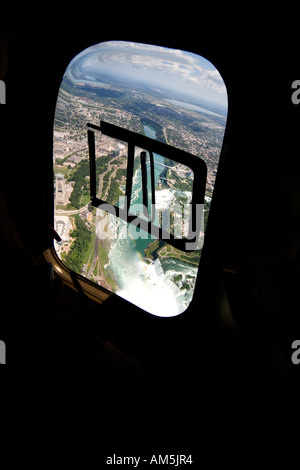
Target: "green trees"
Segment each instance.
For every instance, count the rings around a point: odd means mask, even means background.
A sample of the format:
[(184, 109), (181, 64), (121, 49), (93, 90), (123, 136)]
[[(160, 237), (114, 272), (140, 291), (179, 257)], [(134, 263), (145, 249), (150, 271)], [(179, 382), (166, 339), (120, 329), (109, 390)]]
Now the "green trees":
[(89, 190), (86, 177), (89, 176), (89, 160), (83, 160), (76, 166), (76, 170), (71, 173), (68, 178), (68, 181), (74, 181), (74, 185), (73, 190), (70, 197), (69, 203), (73, 208), (78, 209), (81, 207), (80, 201), (83, 193), (87, 193)]
[(71, 237), (76, 239), (72, 245), (70, 250), (64, 261), (68, 267), (78, 273), (80, 273), (82, 269), (84, 256), (87, 250), (92, 237), (91, 233), (84, 222), (77, 213), (74, 217), (76, 227), (71, 234)]

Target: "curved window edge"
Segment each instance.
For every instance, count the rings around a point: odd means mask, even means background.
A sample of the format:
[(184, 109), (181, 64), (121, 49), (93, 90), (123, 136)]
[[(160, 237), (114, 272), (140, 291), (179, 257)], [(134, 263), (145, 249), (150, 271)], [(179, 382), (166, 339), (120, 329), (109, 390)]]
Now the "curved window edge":
[(51, 247), (44, 251), (43, 255), (46, 261), (51, 264), (55, 273), (59, 276), (66, 286), (71, 288), (77, 291), (81, 290), (85, 294), (92, 300), (98, 303), (102, 303), (113, 294), (101, 286), (98, 285), (84, 277), (76, 273), (67, 267), (59, 258), (53, 245)]

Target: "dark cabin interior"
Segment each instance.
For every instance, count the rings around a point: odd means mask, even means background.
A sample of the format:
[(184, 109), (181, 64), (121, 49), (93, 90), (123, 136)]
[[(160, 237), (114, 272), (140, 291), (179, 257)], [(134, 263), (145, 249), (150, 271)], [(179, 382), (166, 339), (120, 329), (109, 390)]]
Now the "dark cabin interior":
[[(3, 223), (2, 251), (0, 339), (6, 342), (7, 365), (34, 370), (84, 368), (92, 371), (104, 388), (115, 388), (140, 394), (150, 402), (148, 413), (156, 407), (172, 414), (172, 407), (151, 399), (159, 391), (164, 396), (176, 396), (180, 403), (177, 407), (177, 418), (183, 422), (186, 416), (197, 417), (191, 412), (202, 393), (207, 395), (202, 403), (208, 403), (208, 384), (211, 390), (230, 390), (231, 398), (239, 388), (267, 390), (280, 387), (290, 390), (297, 385), (300, 367), (291, 362), (291, 343), (300, 337), (300, 257), (300, 168), (298, 134), (299, 108), (291, 102), (291, 83), (298, 78), (295, 61), (283, 60), (283, 50), (292, 55), (292, 40), (279, 38), (276, 28), (265, 31), (262, 24), (254, 28), (239, 26), (233, 35), (226, 26), (209, 36), (207, 27), (193, 27), (179, 34), (178, 22), (164, 34), (159, 34), (163, 26), (151, 29), (144, 18), (141, 28), (137, 21), (116, 19), (113, 24), (106, 24), (101, 15), (88, 18), (82, 26), (72, 20), (56, 23), (52, 17), (46, 22), (46, 13), (42, 20), (10, 18), (2, 34), (2, 65), (9, 58), (1, 78), (6, 83), (6, 105), (1, 106), (1, 183)], [(153, 44), (193, 52), (210, 60), (222, 75), (228, 91), (228, 117), (222, 152), (194, 298), (188, 310), (175, 318), (154, 317), (115, 295), (100, 304), (93, 302), (81, 292), (64, 286), (58, 277), (51, 279), (49, 267), (43, 258), (43, 252), (53, 244), (53, 237), (48, 225), (53, 223), (53, 180), (52, 157), (53, 121), (57, 95), (64, 71), (74, 56), (91, 45), (113, 39)], [(13, 239), (13, 223), (22, 242)], [(180, 428), (183, 435), (195, 434)], [(134, 412), (139, 416), (139, 405)]]

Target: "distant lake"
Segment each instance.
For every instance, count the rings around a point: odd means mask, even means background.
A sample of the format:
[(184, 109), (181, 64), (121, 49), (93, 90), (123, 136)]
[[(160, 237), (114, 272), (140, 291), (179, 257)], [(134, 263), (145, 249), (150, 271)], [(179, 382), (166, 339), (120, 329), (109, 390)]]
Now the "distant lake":
[(220, 117), (224, 117), (224, 115), (216, 113), (200, 106), (199, 105), (195, 105), (191, 103), (181, 101), (172, 99), (165, 99), (165, 101), (185, 109), (188, 109), (196, 111), (215, 116)]

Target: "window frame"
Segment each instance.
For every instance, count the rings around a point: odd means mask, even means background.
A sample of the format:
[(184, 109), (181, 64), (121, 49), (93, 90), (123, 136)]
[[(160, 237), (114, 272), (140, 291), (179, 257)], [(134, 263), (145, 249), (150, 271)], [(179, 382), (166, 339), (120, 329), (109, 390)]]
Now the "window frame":
[[(90, 169), (90, 193), (92, 205), (97, 208), (103, 204), (109, 213), (110, 206), (113, 214), (125, 221), (130, 223), (134, 220), (145, 231), (151, 234), (157, 234), (157, 238), (162, 240), (180, 250), (186, 252), (196, 250), (189, 245), (197, 245), (200, 233), (201, 224), (196, 224), (197, 210), (197, 206), (201, 205), (202, 209), (200, 217), (204, 216), (203, 209), (207, 176), (207, 167), (205, 162), (200, 158), (180, 149), (131, 131), (101, 120), (100, 127), (90, 123), (87, 123)], [(131, 194), (133, 175), (134, 153), (135, 146), (148, 151), (153, 161), (153, 152), (188, 167), (193, 171), (194, 175), (191, 208), (191, 222), (189, 225), (189, 235), (187, 238), (177, 238), (171, 233), (154, 224), (152, 220), (146, 220), (130, 213), (128, 206), (124, 209), (109, 203), (101, 199), (96, 196), (95, 141), (94, 136), (96, 132), (100, 132), (105, 135), (116, 139), (128, 143), (128, 147), (127, 180), (125, 198), (129, 201), (131, 200)], [(195, 233), (194, 225), (198, 226), (198, 233), (195, 234), (193, 239), (189, 237), (190, 235)], [(151, 183), (153, 188), (153, 178), (151, 178)], [(195, 191), (195, 184), (197, 187)]]

